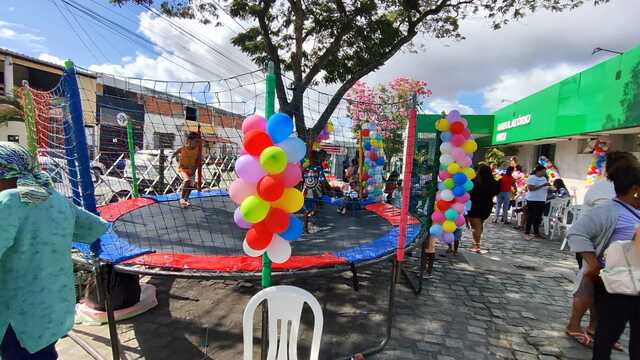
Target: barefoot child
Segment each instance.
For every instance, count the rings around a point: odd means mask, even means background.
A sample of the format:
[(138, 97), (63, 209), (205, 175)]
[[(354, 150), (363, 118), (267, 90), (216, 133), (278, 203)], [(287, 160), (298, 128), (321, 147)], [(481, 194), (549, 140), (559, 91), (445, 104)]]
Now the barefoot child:
[(182, 179), (182, 184), (180, 188), (181, 195), (180, 204), (183, 208), (191, 205), (189, 201), (189, 196), (194, 187), (194, 177), (201, 160), (200, 157), (199, 137), (198, 133), (190, 132), (187, 138), (186, 145), (180, 148), (174, 153), (174, 157), (177, 157), (178, 161), (178, 173)]
[(25, 148), (13, 143), (0, 142), (0, 337), (0, 358), (7, 360), (57, 360), (55, 342), (73, 328), (75, 297), (73, 269), (70, 253), (72, 240), (91, 244), (107, 230), (107, 224), (99, 218), (73, 205), (62, 195), (53, 190), (50, 178), (46, 174), (39, 172), (36, 161)]

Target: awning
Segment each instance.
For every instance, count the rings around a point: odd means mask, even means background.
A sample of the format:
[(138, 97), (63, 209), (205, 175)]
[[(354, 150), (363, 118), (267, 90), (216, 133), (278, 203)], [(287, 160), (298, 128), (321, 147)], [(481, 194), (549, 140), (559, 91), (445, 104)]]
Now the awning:
[(197, 122), (195, 121), (185, 120), (184, 128), (185, 132), (200, 132), (204, 137), (212, 135), (215, 136), (216, 134), (215, 127), (213, 124)]
[(203, 135), (202, 139), (206, 142), (210, 143), (221, 144), (236, 144), (236, 143), (228, 139), (221, 137), (217, 135)]
[(321, 143), (320, 145), (320, 149), (325, 151), (330, 154), (342, 155), (346, 154), (346, 149), (343, 148), (337, 145), (328, 143)]

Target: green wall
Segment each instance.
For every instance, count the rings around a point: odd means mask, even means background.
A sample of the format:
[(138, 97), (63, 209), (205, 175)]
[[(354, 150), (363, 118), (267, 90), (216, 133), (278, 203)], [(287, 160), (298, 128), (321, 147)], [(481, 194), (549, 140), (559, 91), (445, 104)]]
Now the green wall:
[[(557, 137), (568, 136), (614, 129), (640, 126), (640, 46), (639, 46), (559, 82), (526, 98), (518, 101), (495, 112), (493, 135), (491, 139), (493, 145), (498, 145)], [(526, 115), (532, 116), (530, 123), (498, 132), (498, 125)]]
[[(493, 133), (494, 123), (494, 115), (462, 115), (468, 122), (469, 129), (474, 136), (480, 147), (485, 147), (491, 145), (491, 134)], [(420, 138), (420, 133), (429, 133), (427, 134), (435, 133), (435, 122), (442, 117), (438, 114), (419, 114), (417, 118), (417, 124), (416, 129), (417, 137)]]

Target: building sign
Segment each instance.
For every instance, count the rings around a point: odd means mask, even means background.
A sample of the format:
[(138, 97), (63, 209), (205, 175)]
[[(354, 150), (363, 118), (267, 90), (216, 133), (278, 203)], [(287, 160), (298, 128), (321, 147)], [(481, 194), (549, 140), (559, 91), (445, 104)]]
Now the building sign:
[(497, 131), (504, 131), (509, 129), (518, 127), (526, 125), (530, 123), (531, 123), (531, 115), (526, 115), (521, 117), (500, 123), (497, 126)]
[(502, 133), (497, 133), (495, 139), (496, 142), (500, 142), (508, 140), (507, 139), (507, 133), (505, 132), (500, 132)]

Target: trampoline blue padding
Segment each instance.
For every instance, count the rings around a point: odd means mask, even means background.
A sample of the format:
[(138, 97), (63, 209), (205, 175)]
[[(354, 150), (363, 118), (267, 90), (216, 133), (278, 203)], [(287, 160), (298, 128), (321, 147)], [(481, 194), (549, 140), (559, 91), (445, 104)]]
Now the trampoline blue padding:
[(72, 247), (82, 252), (85, 257), (91, 258), (92, 254), (96, 254), (102, 259), (116, 264), (146, 254), (153, 252), (151, 249), (146, 249), (135, 246), (126, 241), (121, 239), (113, 230), (111, 224), (106, 233), (101, 236), (92, 246), (85, 243), (74, 242)]
[[(216, 189), (208, 191), (192, 191), (189, 197), (191, 199), (203, 198), (210, 197), (224, 196), (228, 196), (227, 191), (220, 189)], [(161, 202), (176, 201), (180, 199), (180, 193), (173, 193), (171, 194), (162, 195), (144, 196), (154, 200), (157, 202)]]
[[(323, 195), (320, 199), (323, 203), (325, 203), (336, 206), (342, 206), (344, 202), (343, 198), (341, 198), (331, 197), (327, 195)], [(368, 198), (366, 199), (362, 199), (358, 201), (358, 202), (362, 208), (363, 207), (367, 205), (372, 204), (376, 202), (374, 199)]]
[[(399, 231), (399, 227), (393, 227), (393, 229), (383, 236), (368, 243), (342, 251), (334, 252), (332, 254), (338, 257), (343, 257), (350, 263), (356, 263), (354, 264), (376, 259), (393, 252), (396, 250)], [(412, 224), (407, 227), (407, 235), (405, 247), (410, 247), (413, 243), (420, 230), (420, 224)]]

